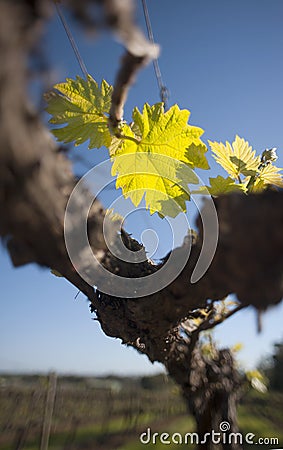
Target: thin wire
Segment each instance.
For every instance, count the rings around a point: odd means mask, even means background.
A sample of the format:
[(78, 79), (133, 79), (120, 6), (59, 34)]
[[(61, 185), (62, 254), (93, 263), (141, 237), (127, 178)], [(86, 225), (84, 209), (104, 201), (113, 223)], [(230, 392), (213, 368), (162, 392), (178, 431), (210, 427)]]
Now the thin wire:
[[(168, 104), (169, 92), (167, 88), (164, 84), (162, 78), (161, 71), (159, 65), (158, 58), (157, 58), (153, 60), (154, 69), (159, 89), (160, 96), (161, 100), (164, 104), (164, 109), (167, 110), (168, 108)], [(154, 43), (154, 38), (148, 10), (146, 0), (142, 0), (142, 3), (145, 20), (146, 23), (149, 40), (153, 43)]]
[(54, 0), (54, 2), (57, 12), (58, 15), (64, 28), (68, 38), (76, 57), (82, 72), (85, 78), (87, 79), (88, 73), (87, 69), (83, 60), (80, 54), (79, 50), (73, 37), (69, 27), (58, 4), (56, 0)]

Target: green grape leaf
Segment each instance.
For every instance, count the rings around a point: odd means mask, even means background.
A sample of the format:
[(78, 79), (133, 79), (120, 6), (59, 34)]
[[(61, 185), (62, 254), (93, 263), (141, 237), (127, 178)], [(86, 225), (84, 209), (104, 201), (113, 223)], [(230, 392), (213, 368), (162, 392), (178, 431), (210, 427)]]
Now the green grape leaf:
[[(187, 149), (193, 144), (196, 146), (202, 146), (202, 153), (206, 152), (206, 148), (199, 137), (204, 133), (202, 129), (198, 127), (189, 125), (188, 121), (190, 113), (188, 110), (180, 110), (177, 105), (172, 106), (165, 114), (162, 102), (151, 106), (145, 103), (142, 114), (136, 107), (133, 111), (133, 122), (130, 128), (127, 126), (126, 134), (123, 128), (121, 133), (133, 138), (132, 140), (126, 139), (121, 141), (116, 145), (110, 147), (110, 154), (113, 156), (118, 154), (122, 154), (135, 152), (156, 153), (162, 154), (190, 164), (195, 168), (193, 157), (190, 161), (190, 155)], [(207, 168), (209, 168), (206, 159), (202, 164)], [(197, 150), (201, 153), (201, 149)]]
[(260, 170), (259, 174), (255, 182), (255, 186), (263, 183), (263, 186), (266, 187), (266, 185), (274, 185), (282, 188), (283, 186), (283, 180), (282, 176), (279, 172), (283, 170), (282, 168), (279, 168), (270, 163), (271, 164), (268, 164)]
[(277, 186), (283, 188), (283, 176), (279, 173), (282, 169), (275, 166), (271, 163), (269, 163), (259, 168), (257, 175), (249, 178), (247, 183), (248, 191), (256, 193), (261, 192), (266, 189), (270, 185)]
[(75, 141), (75, 145), (79, 145), (89, 140), (88, 148), (99, 148), (103, 146), (109, 147), (112, 139), (108, 125), (108, 115), (111, 104), (111, 97), (113, 88), (103, 79), (100, 88), (92, 77), (88, 75), (87, 81), (77, 75), (76, 80), (71, 79), (67, 79), (65, 83), (56, 84), (54, 87), (58, 92), (52, 91), (44, 96), (48, 104), (47, 111), (52, 117), (49, 122), (53, 124), (60, 125), (67, 124), (63, 127), (53, 129), (52, 132), (58, 140), (66, 143)]
[[(117, 175), (116, 188), (122, 188), (124, 197), (130, 197), (136, 207), (145, 195), (146, 208), (153, 214), (156, 210), (161, 216), (166, 215), (175, 216), (181, 211), (186, 211), (185, 201), (190, 199), (190, 194), (187, 184), (198, 184), (198, 179), (191, 168), (197, 167), (209, 168), (204, 154), (207, 149), (200, 139), (204, 130), (188, 124), (189, 110), (180, 110), (176, 104), (164, 113), (163, 104), (159, 103), (152, 106), (145, 104), (142, 114), (136, 107), (133, 112), (133, 122), (131, 126), (125, 125), (120, 128), (122, 139), (113, 138), (110, 148), (110, 154), (113, 160), (112, 175)], [(193, 146), (196, 150), (196, 157), (189, 150)]]
[(192, 143), (186, 150), (186, 155), (188, 159), (191, 163), (193, 167), (198, 168), (204, 169), (206, 170), (210, 168), (206, 158), (205, 154), (207, 151), (207, 147), (203, 144), (198, 144)]
[(245, 185), (241, 183), (235, 183), (235, 180), (230, 177), (225, 178), (220, 175), (216, 177), (209, 177), (210, 186), (200, 186), (197, 190), (193, 190), (191, 194), (196, 194), (209, 195), (218, 196), (222, 194), (225, 194), (237, 191), (245, 192), (246, 190)]
[(198, 178), (191, 168), (176, 159), (160, 154), (154, 154), (141, 152), (116, 155), (113, 159), (112, 174), (117, 174), (116, 188), (121, 188), (125, 198), (130, 198), (134, 205), (138, 207), (144, 196), (146, 208), (149, 209), (151, 214), (158, 212), (161, 217), (166, 216), (174, 217), (180, 213), (186, 211), (186, 207), (185, 202), (190, 199), (190, 192), (187, 186), (189, 183), (194, 184), (198, 183)]
[(251, 147), (248, 142), (238, 136), (236, 136), (234, 141), (231, 145), (227, 140), (225, 145), (222, 143), (208, 141), (211, 148), (214, 154), (213, 156), (216, 160), (228, 173), (232, 178), (237, 179), (241, 173), (245, 176), (253, 176), (257, 174), (258, 168), (260, 164), (260, 157), (255, 155), (256, 152)]
[(214, 178), (209, 178), (210, 186), (206, 186), (210, 194), (216, 196), (236, 191), (242, 191), (242, 193), (245, 189), (243, 185), (244, 184), (236, 184), (234, 180), (230, 177), (225, 178), (219, 175), (220, 176), (218, 176)]

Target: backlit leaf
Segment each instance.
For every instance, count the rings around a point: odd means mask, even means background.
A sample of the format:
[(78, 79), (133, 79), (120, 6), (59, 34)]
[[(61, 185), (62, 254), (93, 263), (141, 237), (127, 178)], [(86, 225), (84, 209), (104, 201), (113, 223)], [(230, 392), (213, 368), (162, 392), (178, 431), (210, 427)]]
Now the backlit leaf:
[(193, 167), (198, 168), (204, 169), (206, 170), (210, 168), (207, 161), (205, 154), (207, 152), (207, 148), (204, 143), (198, 144), (192, 143), (187, 149), (186, 153), (187, 159), (191, 162)]
[(109, 147), (111, 140), (111, 136), (108, 125), (108, 115), (111, 104), (111, 97), (113, 88), (104, 79), (100, 87), (89, 74), (87, 80), (77, 76), (76, 80), (67, 79), (65, 83), (61, 83), (54, 86), (57, 91), (52, 91), (44, 96), (48, 103), (47, 112), (53, 116), (49, 122), (58, 125), (66, 125), (63, 127), (51, 130), (58, 140), (66, 143), (74, 142), (77, 146), (89, 140), (88, 148), (99, 148), (103, 146)]
[(227, 141), (225, 146), (223, 143), (213, 142), (209, 141), (209, 144), (214, 154), (213, 156), (216, 160), (228, 173), (232, 178), (237, 179), (241, 173), (245, 176), (251, 176), (256, 175), (260, 162), (260, 157), (255, 156), (255, 152), (249, 144), (248, 142), (238, 136), (237, 135), (232, 145)]
[(236, 184), (234, 180), (230, 177), (225, 178), (219, 175), (220, 176), (218, 176), (214, 178), (209, 178), (210, 186), (206, 186), (210, 194), (216, 196), (223, 194), (228, 193), (235, 191), (244, 191), (244, 186), (241, 184)]
[(283, 180), (282, 176), (279, 172), (283, 170), (283, 169), (277, 167), (272, 164), (268, 164), (260, 170), (258, 177), (255, 184), (262, 182), (263, 182), (265, 186), (268, 185), (274, 185), (282, 188), (283, 186)]
[(152, 213), (156, 211), (160, 214), (174, 216), (181, 211), (185, 211), (185, 201), (191, 197), (187, 185), (191, 183), (198, 183), (198, 178), (191, 169), (195, 167), (207, 169), (208, 165), (204, 154), (207, 150), (200, 138), (204, 130), (188, 124), (189, 111), (179, 109), (177, 104), (164, 113), (163, 104), (159, 103), (153, 106), (145, 105), (142, 114), (136, 107), (133, 112), (133, 122), (131, 126), (125, 125), (121, 128), (122, 139), (114, 138), (110, 147), (110, 154), (113, 161), (112, 174), (117, 176), (116, 188), (121, 187), (125, 197), (129, 197), (137, 207), (145, 195), (146, 206)]
[(230, 177), (225, 178), (220, 175), (216, 177), (209, 177), (210, 186), (200, 186), (197, 190), (193, 190), (192, 193), (195, 194), (209, 195), (218, 196), (222, 194), (225, 194), (237, 191), (245, 192), (245, 186), (241, 183), (237, 183)]
[(124, 196), (131, 199), (135, 206), (139, 205), (143, 198), (145, 199), (146, 208), (152, 213), (157, 212), (162, 216), (168, 215), (174, 217), (180, 213), (186, 211), (186, 207), (185, 202), (190, 199), (190, 192), (187, 186), (190, 183), (194, 184), (198, 182), (198, 178), (190, 167), (179, 161), (161, 154), (149, 154), (142, 152), (122, 154), (113, 157), (112, 175), (117, 174), (116, 188), (121, 188)]

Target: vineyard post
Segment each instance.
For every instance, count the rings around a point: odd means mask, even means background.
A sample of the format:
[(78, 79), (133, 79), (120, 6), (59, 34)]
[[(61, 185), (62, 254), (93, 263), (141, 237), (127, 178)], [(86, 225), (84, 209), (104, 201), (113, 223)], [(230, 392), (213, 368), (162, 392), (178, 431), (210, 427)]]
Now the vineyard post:
[(53, 371), (49, 376), (48, 386), (46, 399), (44, 417), (43, 424), (41, 441), (40, 450), (48, 450), (48, 448), (51, 426), (52, 418), (56, 393), (57, 379), (57, 374)]

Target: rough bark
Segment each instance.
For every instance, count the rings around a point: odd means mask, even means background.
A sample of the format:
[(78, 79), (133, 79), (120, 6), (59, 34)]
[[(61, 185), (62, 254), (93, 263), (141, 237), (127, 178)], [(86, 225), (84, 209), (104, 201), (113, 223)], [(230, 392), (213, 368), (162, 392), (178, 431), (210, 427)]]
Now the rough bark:
[[(211, 450), (216, 449), (237, 449), (242, 448), (239, 438), (235, 440), (234, 438), (229, 440), (230, 433), (239, 433), (237, 421), (237, 405), (242, 393), (243, 380), (235, 366), (234, 358), (229, 349), (215, 350), (215, 354), (211, 357), (205, 356), (198, 345), (190, 345), (185, 341), (183, 344), (179, 343), (179, 347), (175, 353), (175, 359), (172, 354), (167, 364), (168, 371), (172, 378), (181, 386), (184, 397), (187, 403), (189, 412), (192, 413), (196, 421), (196, 430), (199, 441), (193, 443), (198, 443), (198, 448)], [(183, 353), (180, 352), (183, 346)], [(211, 434), (215, 431), (215, 435)], [(206, 433), (210, 433), (209, 437)]]
[[(165, 364), (171, 374), (183, 387), (193, 409), (206, 388), (203, 384), (195, 384), (196, 392), (194, 397), (191, 387), (186, 390), (186, 381), (189, 373), (196, 374), (203, 380), (202, 361), (199, 353), (193, 353), (194, 346), (180, 342), (180, 325), (194, 310), (205, 307), (231, 293), (236, 294), (241, 305), (252, 305), (262, 310), (281, 301), (283, 291), (283, 237), (282, 233), (283, 217), (283, 193), (271, 191), (258, 195), (247, 196), (236, 194), (216, 199), (220, 233), (218, 246), (210, 268), (200, 281), (194, 284), (189, 281), (202, 247), (202, 232), (200, 218), (198, 222), (199, 236), (192, 246), (190, 258), (181, 274), (168, 286), (158, 293), (138, 299), (118, 298), (96, 291), (74, 270), (65, 247), (64, 234), (64, 214), (69, 197), (77, 181), (65, 156), (59, 152), (38, 114), (31, 105), (27, 93), (28, 58), (38, 38), (44, 21), (50, 12), (48, 0), (20, 1), (0, 0), (0, 50), (1, 54), (0, 81), (0, 234), (6, 243), (15, 267), (32, 262), (57, 270), (87, 296), (104, 332), (108, 335), (120, 339), (148, 356), (151, 361), (158, 361)], [(98, 261), (109, 270), (122, 276), (135, 277), (154, 272), (159, 269), (149, 261), (133, 265), (119, 260), (108, 251), (103, 234), (104, 210), (96, 199), (89, 212), (88, 221), (89, 241)], [(226, 380), (220, 390), (215, 389), (207, 401), (207, 408), (211, 408), (211, 402), (217, 402), (226, 408), (226, 413), (219, 411), (217, 417), (228, 417), (233, 397), (228, 397), (233, 388), (220, 370), (219, 379)], [(72, 228), (78, 229), (87, 209), (87, 200), (91, 194), (86, 189), (82, 189), (72, 216)], [(235, 371), (227, 353), (221, 353), (214, 367), (219, 367), (223, 359), (232, 375)], [(124, 232), (123, 238), (129, 248), (136, 250), (142, 247)], [(89, 270), (83, 252), (77, 258), (76, 267)], [(182, 247), (172, 251), (177, 258), (189, 250), (186, 243)], [(106, 223), (115, 241), (118, 230), (112, 222)], [(215, 383), (216, 371), (212, 369), (208, 383)], [(187, 354), (188, 358), (185, 364), (178, 365), (177, 360)], [(236, 387), (237, 381), (233, 374), (232, 379)], [(97, 267), (90, 267), (94, 273)]]

